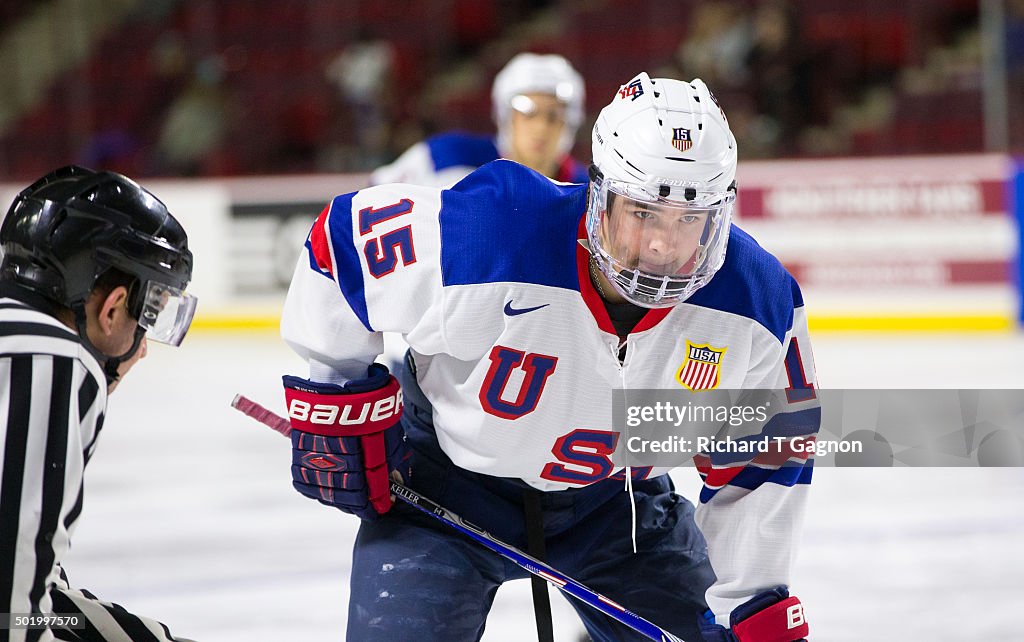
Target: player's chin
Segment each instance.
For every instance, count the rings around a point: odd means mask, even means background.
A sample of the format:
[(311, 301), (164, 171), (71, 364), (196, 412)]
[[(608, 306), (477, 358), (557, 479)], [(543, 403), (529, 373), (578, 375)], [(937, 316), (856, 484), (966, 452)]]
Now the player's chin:
[(545, 140), (534, 143), (529, 146), (530, 153), (537, 159), (550, 159), (553, 155), (553, 150), (550, 146), (549, 141)]

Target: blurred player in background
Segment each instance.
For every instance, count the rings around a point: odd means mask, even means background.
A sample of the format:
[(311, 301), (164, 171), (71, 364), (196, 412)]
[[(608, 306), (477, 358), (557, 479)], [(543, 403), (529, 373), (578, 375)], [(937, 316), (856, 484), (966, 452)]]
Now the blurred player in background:
[[(788, 594), (789, 574), (812, 468), (805, 454), (778, 451), (761, 456), (712, 453), (697, 460), (704, 482), (698, 507), (674, 493), (667, 468), (616, 469), (610, 458), (620, 436), (611, 422), (614, 389), (801, 389), (765, 426), (788, 436), (813, 434), (821, 415), (813, 394), (814, 374), (800, 289), (780, 263), (731, 223), (738, 149), (723, 113), (704, 83), (650, 78), (643, 72), (622, 86), (595, 123), (590, 184), (561, 184), (516, 163), (498, 159), (446, 190), (408, 185), (383, 185), (336, 197), (314, 224), (290, 288), (282, 319), (282, 336), (309, 364), (308, 378), (284, 377), (293, 448), (292, 483), (302, 494), (363, 518), (354, 548), (348, 640), (479, 640), (496, 589), (526, 572), (404, 504), (392, 505), (387, 478), (396, 474), (412, 487), (513, 546), (525, 547), (531, 529), (540, 529), (548, 563), (650, 621), (690, 641), (749, 642), (802, 640), (808, 633), (801, 602)], [(572, 603), (595, 642), (638, 640), (640, 635), (583, 604)], [(378, 363), (383, 331), (403, 333), (411, 348), (401, 384)]]
[(586, 169), (569, 156), (584, 114), (584, 84), (582, 78), (563, 56), (522, 53), (515, 56), (496, 76), (492, 89), (493, 118), (498, 129), (497, 137), (457, 132), (439, 134), (414, 145), (392, 163), (373, 171), (370, 184), (403, 183), (441, 187), (450, 186), (478, 167), (498, 158), (506, 158), (523, 164), (551, 178), (565, 182), (586, 182)]
[[(414, 145), (391, 164), (377, 169), (371, 176), (371, 184), (402, 183), (440, 187), (453, 185), (475, 169), (498, 158), (506, 158), (525, 165), (551, 178), (565, 182), (586, 182), (586, 169), (569, 155), (584, 114), (585, 92), (582, 77), (563, 56), (520, 53), (512, 58), (496, 76), (492, 88), (492, 116), (498, 129), (497, 137), (459, 132), (439, 134)], [(396, 333), (387, 333), (382, 360), (396, 374), (401, 367), (408, 344)]]
[(68, 166), (41, 178), (17, 196), (0, 228), (3, 256), (0, 275), (0, 423), (4, 430), (0, 465), (2, 525), (0, 544), (0, 602), (5, 613), (78, 615), (78, 626), (1, 630), (3, 640), (180, 641), (160, 622), (134, 615), (83, 590), (70, 588), (62, 563), (83, 504), (83, 470), (93, 454), (106, 412), (108, 396), (128, 370), (147, 353), (147, 338), (178, 346), (190, 324), (196, 300), (184, 291), (191, 278), (192, 260), (184, 230), (157, 198), (123, 175)]

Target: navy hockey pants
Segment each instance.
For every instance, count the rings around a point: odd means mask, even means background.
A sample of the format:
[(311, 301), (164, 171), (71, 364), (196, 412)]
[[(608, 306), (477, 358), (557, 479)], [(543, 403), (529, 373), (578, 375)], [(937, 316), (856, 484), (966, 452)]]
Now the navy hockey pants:
[[(623, 480), (607, 480), (579, 489), (541, 494), (547, 563), (686, 641), (702, 639), (695, 621), (707, 607), (703, 595), (714, 579), (703, 537), (693, 520), (693, 505), (674, 493), (668, 475), (633, 483), (637, 514), (637, 554), (632, 553), (630, 506)], [(449, 527), (398, 501), (390, 513), (375, 522), (362, 522), (354, 548), (347, 640), (355, 642), (381, 641), (410, 642), (460, 642), (480, 639), (496, 590), (505, 581), (530, 577), (522, 569)], [(513, 546), (527, 550), (522, 495), (530, 489), (524, 482), (478, 474), (456, 467), (439, 449), (422, 395), (405, 376), (405, 426), (413, 451), (411, 487)], [(617, 642), (647, 639), (587, 605), (568, 597), (595, 642)], [(524, 622), (524, 640), (535, 637), (532, 619)]]

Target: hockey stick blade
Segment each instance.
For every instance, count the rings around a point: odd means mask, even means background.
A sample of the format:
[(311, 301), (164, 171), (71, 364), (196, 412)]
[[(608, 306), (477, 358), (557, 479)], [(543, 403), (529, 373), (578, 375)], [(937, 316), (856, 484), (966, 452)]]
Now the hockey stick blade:
[[(658, 642), (684, 642), (683, 640), (580, 583), (543, 562), (535, 559), (519, 549), (496, 538), (486, 531), (402, 484), (392, 481), (390, 487), (392, 494), (407, 504), (440, 521), (469, 537), (532, 574), (543, 579), (562, 591), (598, 610), (619, 622)], [(285, 436), (290, 435), (291, 429), (288, 420), (242, 395), (236, 395), (230, 405), (234, 408)]]

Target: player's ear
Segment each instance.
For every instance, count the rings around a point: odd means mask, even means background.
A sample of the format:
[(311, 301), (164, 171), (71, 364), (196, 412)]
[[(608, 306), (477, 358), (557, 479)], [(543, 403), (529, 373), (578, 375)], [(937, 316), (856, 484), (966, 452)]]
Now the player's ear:
[(116, 329), (122, 325), (125, 317), (130, 316), (127, 309), (128, 291), (125, 286), (117, 286), (104, 296), (101, 296), (96, 314), (97, 318), (98, 328), (106, 337), (114, 333)]

